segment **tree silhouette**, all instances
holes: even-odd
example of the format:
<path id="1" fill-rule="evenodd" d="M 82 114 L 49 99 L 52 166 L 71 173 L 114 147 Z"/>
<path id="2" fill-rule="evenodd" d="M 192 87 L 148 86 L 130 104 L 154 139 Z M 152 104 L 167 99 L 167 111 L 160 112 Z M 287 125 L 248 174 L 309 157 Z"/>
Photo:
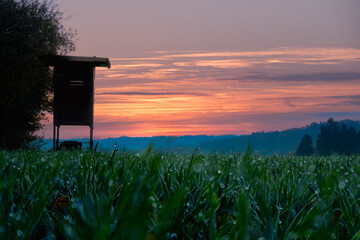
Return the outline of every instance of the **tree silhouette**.
<path id="1" fill-rule="evenodd" d="M 343 124 L 341 128 L 341 135 L 339 136 L 338 151 L 339 153 L 344 154 L 349 154 L 354 153 L 358 150 L 359 146 L 359 139 L 358 134 L 355 129 L 355 128 L 351 126 L 348 129 L 347 126 Z"/>
<path id="2" fill-rule="evenodd" d="M 317 144 L 317 148 L 318 152 L 322 155 L 330 155 L 331 153 L 344 154 L 351 154 L 355 153 L 359 151 L 360 145 L 360 133 L 357 133 L 355 128 L 351 126 L 349 127 L 344 124 L 340 126 L 331 118 L 320 128 L 320 133 L 316 142 Z"/>
<path id="3" fill-rule="evenodd" d="M 57 6 L 52 1 L 28 0 L 0 0 L 0 115 L 2 124 L 0 126 L 0 148 L 14 149 L 37 138 L 36 133 L 42 126 L 40 121 L 45 118 L 44 111 L 51 111 L 52 82 L 49 77 L 49 71 L 37 60 L 37 55 L 59 54 L 68 52 L 74 49 L 73 38 L 75 34 L 71 29 L 67 29 L 62 25 L 63 17 Z"/>
<path id="4" fill-rule="evenodd" d="M 336 139 L 335 139 L 339 134 L 338 135 L 339 130 L 337 125 L 335 121 L 331 118 L 324 124 L 324 125 L 320 127 L 320 133 L 316 142 L 317 144 L 317 151 L 322 155 L 330 155 L 332 151 L 336 150 Z"/>
<path id="5" fill-rule="evenodd" d="M 310 135 L 306 134 L 302 139 L 296 152 L 296 155 L 303 156 L 309 156 L 313 155 L 315 151 L 314 152 L 313 144 L 313 140 Z"/>

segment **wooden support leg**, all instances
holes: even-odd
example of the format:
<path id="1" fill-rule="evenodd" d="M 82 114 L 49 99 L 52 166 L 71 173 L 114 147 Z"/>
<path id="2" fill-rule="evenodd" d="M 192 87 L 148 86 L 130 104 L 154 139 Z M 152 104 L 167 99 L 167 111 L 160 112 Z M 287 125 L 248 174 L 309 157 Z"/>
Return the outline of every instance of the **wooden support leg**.
<path id="1" fill-rule="evenodd" d="M 53 128 L 53 149 L 55 152 L 56 148 L 56 127 L 54 123 Z"/>
<path id="2" fill-rule="evenodd" d="M 93 151 L 93 128 L 94 127 L 90 126 L 90 150 Z"/>
<path id="3" fill-rule="evenodd" d="M 56 146 L 56 150 L 60 149 L 59 148 L 59 130 L 60 126 L 57 126 L 57 133 Z"/>

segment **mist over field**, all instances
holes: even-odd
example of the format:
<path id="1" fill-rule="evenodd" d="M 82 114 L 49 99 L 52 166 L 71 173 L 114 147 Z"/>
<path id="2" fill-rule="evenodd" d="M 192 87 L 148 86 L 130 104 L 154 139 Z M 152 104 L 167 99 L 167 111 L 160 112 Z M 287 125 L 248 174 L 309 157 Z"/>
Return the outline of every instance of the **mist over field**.
<path id="1" fill-rule="evenodd" d="M 212 136 L 208 135 L 180 136 L 137 137 L 128 137 L 106 138 L 97 140 L 99 149 L 112 151 L 116 145 L 123 150 L 127 150 L 144 151 L 150 144 L 155 148 L 161 151 L 169 152 L 188 153 L 192 153 L 196 147 L 200 147 L 200 152 L 207 153 L 233 153 L 240 152 L 244 153 L 247 149 L 249 142 L 254 152 L 264 155 L 281 154 L 291 154 L 296 152 L 302 138 L 307 134 L 315 141 L 320 133 L 320 128 L 325 122 L 319 123 L 312 123 L 301 128 L 295 128 L 282 131 L 264 132 L 256 132 L 249 135 L 230 135 Z M 336 121 L 339 125 L 344 124 L 349 127 L 353 126 L 356 131 L 360 131 L 360 122 L 351 120 Z M 52 148 L 52 140 L 45 140 L 44 149 Z M 69 140 L 77 140 L 83 142 L 89 141 L 86 139 L 76 139 L 66 139 Z"/>

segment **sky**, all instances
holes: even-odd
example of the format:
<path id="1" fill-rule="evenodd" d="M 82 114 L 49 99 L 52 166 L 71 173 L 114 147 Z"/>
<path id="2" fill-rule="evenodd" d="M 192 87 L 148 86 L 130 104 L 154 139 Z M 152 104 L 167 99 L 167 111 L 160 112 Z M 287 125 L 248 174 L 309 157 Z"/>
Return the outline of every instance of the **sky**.
<path id="1" fill-rule="evenodd" d="M 238 135 L 261 131 L 272 131 L 304 126 L 313 122 L 325 121 L 329 118 L 360 120 L 360 18 L 360 1 L 356 0 L 271 0 L 125 0 L 61 0 L 58 4 L 66 19 L 63 24 L 77 30 L 77 50 L 69 55 L 107 57 L 111 60 L 111 69 L 97 67 L 95 85 L 95 138 L 101 138 L 122 136 L 206 135 Z M 88 127 L 61 127 L 60 137 L 68 138 L 88 136 Z M 52 128 L 48 127 L 43 131 L 46 136 L 52 136 Z"/>

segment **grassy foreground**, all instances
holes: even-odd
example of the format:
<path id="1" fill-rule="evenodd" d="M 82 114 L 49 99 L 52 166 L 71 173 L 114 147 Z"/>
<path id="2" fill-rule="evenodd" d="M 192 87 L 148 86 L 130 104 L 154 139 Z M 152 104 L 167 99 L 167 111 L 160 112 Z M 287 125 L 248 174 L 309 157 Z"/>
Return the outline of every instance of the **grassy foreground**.
<path id="1" fill-rule="evenodd" d="M 146 153 L 140 154 L 125 152 L 120 154 L 115 150 L 112 154 L 100 152 L 50 152 L 32 151 L 0 152 L 0 239 L 205 239 L 360 239 L 360 156 L 338 157 L 305 157 L 283 156 L 262 157 L 250 154 L 214 155 L 204 155 L 196 153 L 189 155 L 163 154 L 148 148 Z"/>

